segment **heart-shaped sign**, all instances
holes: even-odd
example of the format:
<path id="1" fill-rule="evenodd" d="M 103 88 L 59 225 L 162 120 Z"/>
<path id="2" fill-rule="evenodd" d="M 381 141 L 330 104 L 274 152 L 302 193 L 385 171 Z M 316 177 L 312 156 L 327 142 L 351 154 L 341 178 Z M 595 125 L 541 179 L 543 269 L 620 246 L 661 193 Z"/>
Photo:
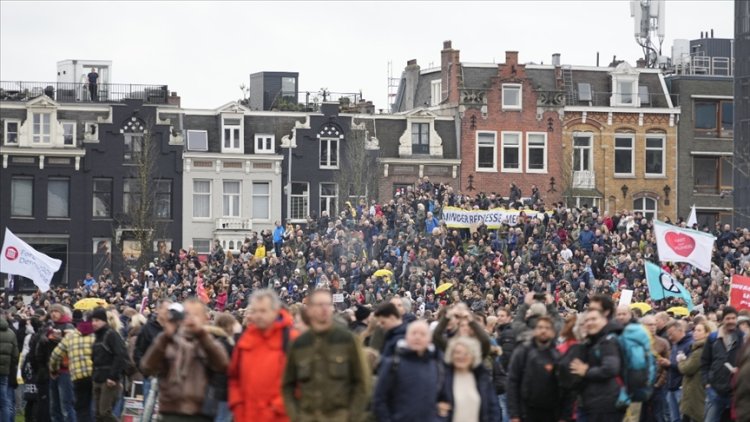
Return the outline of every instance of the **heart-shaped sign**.
<path id="1" fill-rule="evenodd" d="M 665 240 L 667 244 L 674 252 L 683 257 L 688 257 L 693 251 L 696 245 L 695 241 L 691 236 L 684 234 L 670 231 L 666 233 Z"/>

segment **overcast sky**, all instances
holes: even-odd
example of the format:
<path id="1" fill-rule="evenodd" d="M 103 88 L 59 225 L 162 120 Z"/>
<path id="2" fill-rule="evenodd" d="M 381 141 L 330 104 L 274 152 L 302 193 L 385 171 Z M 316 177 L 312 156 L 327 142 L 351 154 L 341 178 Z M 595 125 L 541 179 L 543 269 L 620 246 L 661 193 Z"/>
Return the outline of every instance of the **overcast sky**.
<path id="1" fill-rule="evenodd" d="M 408 59 L 415 58 L 424 69 L 431 63 L 439 66 L 442 41 L 451 39 L 463 62 L 502 62 L 505 50 L 518 50 L 522 62 L 550 63 L 552 53 L 561 52 L 563 64 L 594 65 L 597 50 L 601 55 L 601 65 L 609 64 L 613 54 L 632 63 L 642 54 L 632 35 L 634 26 L 627 1 L 420 2 L 194 2 L 15 2 L 0 0 L 0 80 L 55 81 L 57 61 L 67 59 L 113 60 L 113 82 L 166 84 L 181 96 L 184 107 L 213 108 L 242 97 L 238 85 L 249 82 L 249 74 L 259 71 L 299 71 L 301 91 L 325 88 L 335 92 L 361 92 L 379 108 L 386 108 L 388 64 L 392 60 L 394 77 L 398 77 Z M 715 37 L 733 38 L 733 1 L 668 1 L 666 6 L 666 38 L 662 51 L 668 55 L 674 38 L 697 39 L 701 31 L 714 29 Z"/>

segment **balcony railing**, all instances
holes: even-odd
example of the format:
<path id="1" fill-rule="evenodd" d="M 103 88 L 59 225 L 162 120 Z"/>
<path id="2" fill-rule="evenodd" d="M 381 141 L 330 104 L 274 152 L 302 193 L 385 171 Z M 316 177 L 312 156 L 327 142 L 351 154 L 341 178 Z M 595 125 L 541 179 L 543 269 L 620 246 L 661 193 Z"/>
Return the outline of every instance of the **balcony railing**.
<path id="1" fill-rule="evenodd" d="M 341 106 L 343 110 L 358 105 L 363 99 L 361 93 L 346 93 L 325 91 L 321 91 L 315 92 L 306 91 L 294 92 L 288 92 L 282 91 L 275 97 L 271 106 L 271 110 L 286 111 L 294 111 L 315 112 L 319 111 L 323 102 L 338 102 Z"/>
<path id="2" fill-rule="evenodd" d="M 104 83 L 97 84 L 97 96 L 93 97 L 88 83 L 37 82 L 15 81 L 0 81 L 0 101 L 15 101 L 24 102 L 42 95 L 46 95 L 59 103 L 82 102 L 86 103 L 97 102 L 119 102 L 129 99 L 136 99 L 153 104 L 166 104 L 169 94 L 167 85 L 118 84 Z"/>
<path id="3" fill-rule="evenodd" d="M 252 219 L 234 218 L 217 218 L 216 223 L 215 230 L 232 230 L 236 231 L 241 230 L 247 231 L 252 230 Z"/>
<path id="4" fill-rule="evenodd" d="M 589 96 L 584 96 L 576 90 L 574 98 L 578 101 L 574 103 L 566 103 L 567 106 L 582 106 L 605 107 L 619 107 L 666 108 L 668 105 L 666 97 L 663 93 L 640 93 L 636 94 L 632 93 L 591 92 Z M 674 106 L 679 104 L 679 96 L 673 93 L 670 97 Z"/>
<path id="5" fill-rule="evenodd" d="M 675 57 L 671 67 L 666 70 L 669 73 L 681 75 L 715 76 L 724 77 L 732 77 L 734 74 L 734 69 L 735 61 L 734 57 L 712 57 L 694 54 L 682 54 L 681 56 Z"/>

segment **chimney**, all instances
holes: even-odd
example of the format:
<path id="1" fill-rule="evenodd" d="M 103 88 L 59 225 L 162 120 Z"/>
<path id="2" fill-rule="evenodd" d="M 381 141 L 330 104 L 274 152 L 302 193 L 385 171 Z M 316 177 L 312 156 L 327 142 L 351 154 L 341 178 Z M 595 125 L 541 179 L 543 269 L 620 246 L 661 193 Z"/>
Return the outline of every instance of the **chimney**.
<path id="1" fill-rule="evenodd" d="M 710 31 L 710 38 L 714 38 L 714 31 L 712 28 Z"/>
<path id="2" fill-rule="evenodd" d="M 561 60 L 561 54 L 559 53 L 554 53 L 552 56 L 552 65 L 556 67 L 558 67 L 562 64 L 560 62 Z"/>
<path id="3" fill-rule="evenodd" d="M 182 106 L 181 105 L 181 97 L 177 95 L 177 92 L 171 91 L 169 97 L 167 97 L 167 104 L 171 105 L 175 105 L 178 107 Z"/>
<path id="4" fill-rule="evenodd" d="M 416 91 L 420 73 L 420 67 L 417 63 L 417 59 L 412 59 L 407 62 L 407 65 L 403 73 L 404 85 L 404 95 L 401 109 L 395 111 L 403 111 L 413 109 L 415 106 L 415 101 Z"/>
<path id="5" fill-rule="evenodd" d="M 441 52 L 441 73 L 442 79 L 441 83 L 442 93 L 441 98 L 443 101 L 447 98 L 449 104 L 458 104 L 459 98 L 460 53 L 460 51 L 452 48 L 452 42 L 448 40 L 443 42 L 443 48 Z"/>
<path id="6" fill-rule="evenodd" d="M 505 65 L 512 66 L 514 66 L 518 64 L 518 52 L 516 51 L 506 51 L 505 56 Z"/>
<path id="7" fill-rule="evenodd" d="M 645 68 L 646 66 L 646 60 L 643 58 L 639 58 L 636 62 L 636 67 L 639 68 Z"/>

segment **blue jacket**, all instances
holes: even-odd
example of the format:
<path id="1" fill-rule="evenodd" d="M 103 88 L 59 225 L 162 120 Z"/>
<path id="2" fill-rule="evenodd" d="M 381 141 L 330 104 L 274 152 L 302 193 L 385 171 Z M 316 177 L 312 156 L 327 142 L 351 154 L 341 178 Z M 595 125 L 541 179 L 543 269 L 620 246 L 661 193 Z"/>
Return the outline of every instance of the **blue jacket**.
<path id="1" fill-rule="evenodd" d="M 687 333 L 676 345 L 672 345 L 670 359 L 670 366 L 667 373 L 668 376 L 667 381 L 666 388 L 671 391 L 675 391 L 681 388 L 683 376 L 678 369 L 678 363 L 675 357 L 681 352 L 688 356 L 690 355 L 693 342 L 692 334 Z"/>
<path id="2" fill-rule="evenodd" d="M 592 250 L 592 244 L 595 238 L 594 233 L 590 230 L 583 230 L 580 232 L 579 239 L 581 248 L 588 251 Z"/>
<path id="3" fill-rule="evenodd" d="M 445 375 L 445 368 L 440 355 L 432 345 L 424 355 L 420 356 L 406 347 L 405 340 L 399 343 L 395 356 L 384 359 L 381 363 L 374 392 L 373 409 L 377 420 L 381 422 L 432 422 L 436 420 L 437 401 L 442 379 Z"/>
<path id="4" fill-rule="evenodd" d="M 399 341 L 405 338 L 406 332 L 407 323 L 404 322 L 400 325 L 386 332 L 383 346 L 381 350 L 381 357 L 389 357 L 393 355 L 396 351 L 397 346 Z"/>
<path id="5" fill-rule="evenodd" d="M 433 217 L 432 219 L 427 219 L 425 225 L 426 223 L 426 233 L 428 234 L 432 234 L 433 229 L 439 226 L 439 221 L 437 218 Z"/>
<path id="6" fill-rule="evenodd" d="M 279 243 L 283 242 L 283 236 L 285 232 L 285 230 L 283 226 L 278 226 L 274 229 L 273 234 L 273 242 L 275 243 Z"/>
<path id="7" fill-rule="evenodd" d="M 500 422 L 502 419 L 502 413 L 500 409 L 498 400 L 491 377 L 483 365 L 479 365 L 474 371 L 475 378 L 481 401 L 480 410 L 480 422 Z M 446 372 L 445 377 L 439 397 L 439 402 L 446 402 L 450 404 L 452 409 L 454 406 L 453 385 L 454 377 L 454 368 L 450 365 Z M 452 413 L 447 418 L 438 420 L 452 421 Z"/>

